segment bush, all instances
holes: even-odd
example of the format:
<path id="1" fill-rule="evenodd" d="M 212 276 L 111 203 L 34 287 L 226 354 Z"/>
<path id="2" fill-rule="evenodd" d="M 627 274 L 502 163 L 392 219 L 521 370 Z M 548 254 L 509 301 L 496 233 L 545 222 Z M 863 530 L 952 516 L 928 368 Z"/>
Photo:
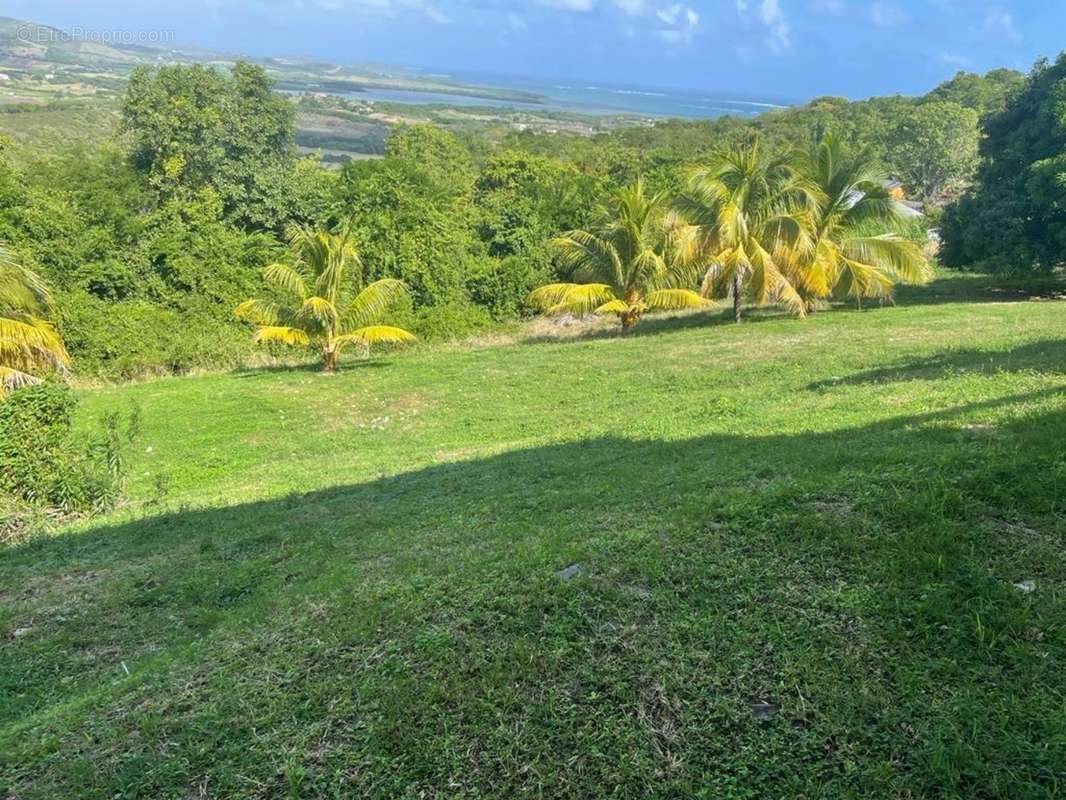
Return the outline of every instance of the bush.
<path id="1" fill-rule="evenodd" d="M 119 498 L 124 475 L 123 454 L 126 446 L 136 436 L 140 416 L 134 410 L 125 421 L 114 411 L 102 418 L 100 429 L 85 442 L 84 437 L 75 437 L 72 426 L 76 400 L 72 391 L 63 383 L 50 381 L 11 392 L 0 404 L 0 497 L 8 509 L 25 506 L 65 515 L 98 511 L 112 507 Z"/>

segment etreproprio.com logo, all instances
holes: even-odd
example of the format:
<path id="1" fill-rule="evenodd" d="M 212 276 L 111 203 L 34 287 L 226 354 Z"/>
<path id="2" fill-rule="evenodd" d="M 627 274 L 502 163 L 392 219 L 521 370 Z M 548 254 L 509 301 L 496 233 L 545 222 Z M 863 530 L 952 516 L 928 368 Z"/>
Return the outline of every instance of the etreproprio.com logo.
<path id="1" fill-rule="evenodd" d="M 16 38 L 23 44 L 42 45 L 66 43 L 127 44 L 166 44 L 174 42 L 174 31 L 170 30 L 119 29 L 105 30 L 74 27 L 66 31 L 39 25 L 24 24 L 17 27 Z"/>

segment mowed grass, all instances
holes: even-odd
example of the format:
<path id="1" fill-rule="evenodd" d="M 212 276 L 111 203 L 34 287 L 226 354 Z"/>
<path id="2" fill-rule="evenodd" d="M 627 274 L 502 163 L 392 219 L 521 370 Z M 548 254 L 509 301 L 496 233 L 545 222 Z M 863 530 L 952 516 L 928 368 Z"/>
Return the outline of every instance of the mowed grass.
<path id="1" fill-rule="evenodd" d="M 804 322 L 764 314 L 736 327 L 718 315 L 646 321 L 629 340 L 600 336 L 428 348 L 352 364 L 333 377 L 299 369 L 162 380 L 86 392 L 84 420 L 136 401 L 144 411 L 144 431 L 132 457 L 129 507 L 56 535 L 0 550 L 0 796 L 19 798 L 648 797 L 741 798 L 1050 798 L 1066 794 L 1066 307 L 1046 285 L 1034 294 L 965 275 L 904 293 L 897 308 L 823 312 Z"/>

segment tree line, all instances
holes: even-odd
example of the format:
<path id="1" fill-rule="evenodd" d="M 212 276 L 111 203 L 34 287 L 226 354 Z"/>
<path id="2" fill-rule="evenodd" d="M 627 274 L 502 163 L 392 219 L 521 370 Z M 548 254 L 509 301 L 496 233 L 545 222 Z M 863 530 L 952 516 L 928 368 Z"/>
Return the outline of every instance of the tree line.
<path id="1" fill-rule="evenodd" d="M 593 137 L 490 131 L 455 134 L 426 125 L 397 130 L 389 137 L 384 158 L 352 161 L 334 172 L 296 150 L 294 107 L 257 67 L 167 66 L 133 71 L 122 106 L 122 125 L 111 142 L 19 161 L 0 143 L 0 237 L 24 278 L 2 313 L 32 314 L 64 342 L 52 363 L 116 377 L 242 364 L 252 358 L 249 331 L 232 313 L 248 297 L 274 304 L 276 315 L 242 314 L 276 326 L 318 293 L 308 283 L 316 269 L 294 249 L 292 237 L 343 236 L 343 249 L 359 255 L 346 272 L 341 306 L 378 281 L 395 281 L 406 290 L 390 292 L 389 326 L 421 338 L 455 336 L 539 309 L 619 313 L 628 330 L 644 311 L 696 301 L 674 290 L 692 290 L 702 301 L 773 302 L 805 315 L 827 299 L 885 297 L 896 279 L 914 279 L 922 271 L 913 246 L 946 203 L 942 233 L 945 263 L 1004 271 L 1051 270 L 1062 264 L 1062 113 L 1063 59 L 1023 75 L 1002 69 L 981 77 L 962 73 L 922 98 L 881 97 L 854 103 L 831 97 L 750 120 L 665 121 Z M 926 218 L 907 229 L 894 216 L 882 179 L 898 178 L 909 196 L 926 202 Z M 303 265 L 304 289 L 263 265 Z M 333 325 L 334 339 L 368 325 Z M 630 263 L 635 249 L 655 256 Z M 8 337 L 7 351 L 29 347 Z"/>

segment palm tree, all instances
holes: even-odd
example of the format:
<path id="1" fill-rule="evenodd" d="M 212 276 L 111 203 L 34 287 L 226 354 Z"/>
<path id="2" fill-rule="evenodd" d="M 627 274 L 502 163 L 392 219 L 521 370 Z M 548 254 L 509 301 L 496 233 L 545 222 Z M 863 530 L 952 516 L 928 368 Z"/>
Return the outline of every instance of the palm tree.
<path id="1" fill-rule="evenodd" d="M 382 279 L 363 286 L 362 266 L 352 236 L 350 222 L 338 233 L 302 226 L 293 227 L 289 234 L 291 264 L 274 263 L 264 268 L 264 277 L 283 292 L 295 296 L 299 303 L 289 306 L 267 299 L 250 299 L 237 306 L 236 316 L 258 324 L 254 339 L 257 343 L 274 341 L 297 346 L 315 346 L 321 353 L 323 370 L 335 370 L 339 353 L 349 344 L 358 344 L 367 348 L 376 343 L 400 343 L 414 341 L 415 336 L 403 329 L 378 323 L 391 306 L 406 293 L 406 286 L 397 279 Z M 351 267 L 355 274 L 349 277 Z"/>
<path id="2" fill-rule="evenodd" d="M 867 152 L 849 158 L 834 137 L 826 133 L 810 153 L 797 154 L 794 164 L 818 189 L 811 211 L 813 223 L 813 247 L 789 268 L 790 279 L 806 302 L 808 310 L 813 310 L 817 299 L 830 296 L 853 298 L 860 307 L 862 298 L 890 299 L 896 282 L 925 282 L 931 275 L 930 267 L 919 246 L 895 233 L 903 221 L 900 204 L 890 196 L 885 186 L 885 176 Z"/>
<path id="3" fill-rule="evenodd" d="M 642 179 L 612 194 L 593 231 L 573 230 L 565 233 L 552 241 L 564 268 L 569 270 L 576 282 L 550 284 L 534 290 L 529 297 L 530 303 L 550 314 L 573 313 L 615 314 L 619 319 L 624 337 L 648 310 L 673 310 L 703 308 L 712 305 L 688 286 L 694 283 L 689 266 L 680 258 L 665 213 L 665 193 L 648 196 Z"/>
<path id="4" fill-rule="evenodd" d="M 39 276 L 15 260 L 8 251 L 0 245 L 0 400 L 12 389 L 39 382 L 33 372 L 48 369 L 64 371 L 69 363 L 69 357 L 63 342 L 54 325 L 45 318 L 54 310 L 48 290 Z"/>
<path id="5" fill-rule="evenodd" d="M 812 187 L 795 171 L 787 160 L 768 160 L 763 155 L 760 141 L 757 137 L 748 144 L 721 151 L 712 156 L 710 163 L 693 171 L 675 204 L 678 214 L 696 229 L 697 248 L 706 266 L 702 292 L 711 297 L 732 297 L 734 321 L 740 322 L 742 296 L 745 292 L 756 304 L 779 303 L 800 316 L 804 313 L 803 301 L 789 277 L 785 266 L 810 246 L 811 221 L 806 207 L 812 202 Z"/>

